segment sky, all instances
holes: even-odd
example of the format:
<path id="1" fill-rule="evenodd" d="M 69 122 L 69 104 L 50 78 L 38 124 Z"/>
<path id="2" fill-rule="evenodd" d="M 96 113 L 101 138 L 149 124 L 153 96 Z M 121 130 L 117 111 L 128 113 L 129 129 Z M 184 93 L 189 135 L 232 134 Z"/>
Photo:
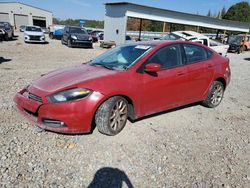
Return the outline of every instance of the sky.
<path id="1" fill-rule="evenodd" d="M 54 17 L 62 19 L 72 18 L 73 19 L 85 19 L 104 20 L 105 8 L 104 4 L 112 2 L 122 2 L 124 1 L 144 5 L 160 8 L 177 11 L 196 14 L 206 15 L 210 9 L 212 13 L 217 13 L 225 6 L 226 10 L 227 9 L 234 4 L 243 0 L 120 0 L 59 0 L 16 0 L 17 1 L 23 3 L 45 9 L 53 12 Z M 0 2 L 8 2 L 7 0 L 0 0 Z M 250 0 L 244 0 L 248 2 L 250 5 Z M 10 0 L 9 2 L 13 2 L 14 0 Z"/>

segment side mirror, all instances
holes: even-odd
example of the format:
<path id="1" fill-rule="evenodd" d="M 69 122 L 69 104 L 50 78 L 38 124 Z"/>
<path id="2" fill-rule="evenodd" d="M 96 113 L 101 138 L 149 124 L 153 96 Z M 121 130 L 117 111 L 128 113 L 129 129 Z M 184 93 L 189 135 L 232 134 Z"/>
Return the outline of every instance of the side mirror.
<path id="1" fill-rule="evenodd" d="M 161 70 L 161 65 L 159 64 L 154 63 L 150 63 L 146 65 L 144 71 L 146 72 L 153 73 L 157 72 Z"/>

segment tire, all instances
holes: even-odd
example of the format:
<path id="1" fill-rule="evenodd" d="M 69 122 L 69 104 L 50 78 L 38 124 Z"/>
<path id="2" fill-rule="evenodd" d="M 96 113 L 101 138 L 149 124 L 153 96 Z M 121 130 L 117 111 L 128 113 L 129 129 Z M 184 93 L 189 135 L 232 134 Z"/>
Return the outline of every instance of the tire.
<path id="1" fill-rule="evenodd" d="M 70 49 L 72 46 L 70 39 L 68 39 L 67 44 L 67 45 Z"/>
<path id="2" fill-rule="evenodd" d="M 248 49 L 246 45 L 243 46 L 243 51 L 247 51 Z"/>
<path id="3" fill-rule="evenodd" d="M 8 34 L 5 34 L 4 39 L 5 41 L 9 41 L 9 39 Z"/>
<path id="4" fill-rule="evenodd" d="M 95 123 L 99 131 L 100 132 L 107 135 L 112 136 L 116 135 L 117 134 L 122 131 L 126 124 L 128 116 L 128 104 L 127 100 L 122 97 L 118 96 L 116 96 L 110 98 L 103 103 L 98 109 L 95 115 Z"/>
<path id="5" fill-rule="evenodd" d="M 50 33 L 49 36 L 50 39 L 53 39 L 54 38 L 53 33 Z"/>
<path id="6" fill-rule="evenodd" d="M 63 39 L 61 39 L 61 44 L 64 45 Z"/>
<path id="7" fill-rule="evenodd" d="M 214 82 L 211 88 L 210 89 L 208 96 L 202 103 L 202 105 L 210 108 L 214 108 L 218 106 L 221 102 L 223 98 L 224 92 L 225 89 L 223 84 L 219 81 L 214 81 Z"/>

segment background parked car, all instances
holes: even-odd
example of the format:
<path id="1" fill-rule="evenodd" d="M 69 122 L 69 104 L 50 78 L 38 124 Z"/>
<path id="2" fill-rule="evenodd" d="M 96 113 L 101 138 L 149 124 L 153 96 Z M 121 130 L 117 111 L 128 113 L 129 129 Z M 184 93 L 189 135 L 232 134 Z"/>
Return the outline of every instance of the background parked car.
<path id="1" fill-rule="evenodd" d="M 52 39 L 57 39 L 61 40 L 63 34 L 64 28 L 66 26 L 60 25 L 53 25 L 49 26 L 49 37 Z"/>
<path id="2" fill-rule="evenodd" d="M 45 34 L 49 34 L 49 32 L 50 32 L 48 28 L 44 27 L 41 27 L 41 28 L 44 33 Z"/>
<path id="3" fill-rule="evenodd" d="M 24 32 L 25 30 L 26 25 L 25 27 L 25 25 L 21 25 L 19 29 L 20 32 Z"/>
<path id="4" fill-rule="evenodd" d="M 99 30 L 93 30 L 91 33 L 92 39 L 93 37 L 93 42 L 98 42 L 98 35 L 99 33 L 103 33 L 103 31 Z"/>
<path id="5" fill-rule="evenodd" d="M 9 22 L 0 22 L 0 29 L 2 29 L 5 33 L 4 39 L 7 40 L 12 39 L 14 36 L 14 32 L 13 28 Z"/>
<path id="6" fill-rule="evenodd" d="M 2 29 L 0 29 L 0 41 L 4 40 L 5 36 L 5 31 Z"/>
<path id="7" fill-rule="evenodd" d="M 24 41 L 27 42 L 41 43 L 45 43 L 46 42 L 45 40 L 45 36 L 41 28 L 42 27 L 36 26 L 27 26 L 25 27 L 24 36 Z"/>
<path id="8" fill-rule="evenodd" d="M 227 45 L 220 43 L 216 41 L 214 41 L 208 37 L 202 34 L 192 31 L 176 31 L 168 34 L 164 37 L 164 40 L 185 40 L 200 43 L 211 48 L 217 52 L 219 54 L 223 56 L 226 56 L 227 54 L 228 48 L 229 50 L 229 45 Z"/>
<path id="9" fill-rule="evenodd" d="M 62 44 L 66 44 L 69 47 L 88 47 L 92 48 L 93 47 L 92 38 L 87 32 L 84 28 L 80 27 L 72 26 L 65 26 L 62 38 L 61 40 Z"/>
<path id="10" fill-rule="evenodd" d="M 237 35 L 233 36 L 229 36 L 227 42 L 228 45 L 229 43 L 229 50 L 227 51 L 240 53 L 242 52 L 250 49 L 250 45 L 249 36 L 245 35 Z"/>

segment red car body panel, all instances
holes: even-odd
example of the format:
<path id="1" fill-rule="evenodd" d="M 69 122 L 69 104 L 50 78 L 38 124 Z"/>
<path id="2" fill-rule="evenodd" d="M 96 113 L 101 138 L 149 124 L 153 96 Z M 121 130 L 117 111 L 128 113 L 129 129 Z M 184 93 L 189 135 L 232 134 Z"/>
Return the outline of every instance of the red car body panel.
<path id="1" fill-rule="evenodd" d="M 179 41 L 177 42 L 149 42 L 156 46 L 132 67 L 125 71 L 117 71 L 89 65 L 81 65 L 54 71 L 43 76 L 37 80 L 30 86 L 17 93 L 14 100 L 19 111 L 27 117 L 33 117 L 29 118 L 40 127 L 44 129 L 56 132 L 69 133 L 81 133 L 91 131 L 95 112 L 102 103 L 109 98 L 117 95 L 126 97 L 130 99 L 133 105 L 135 118 L 139 118 L 144 116 L 191 103 L 204 100 L 207 96 L 210 88 L 214 80 L 223 78 L 226 87 L 230 80 L 230 75 L 229 60 L 221 56 L 212 50 L 213 54 L 212 59 L 201 62 L 160 71 L 153 75 L 143 72 L 138 71 L 145 61 L 161 48 L 168 45 L 190 43 L 190 42 Z M 76 101 L 57 103 L 51 103 L 47 100 L 47 96 L 72 88 L 86 88 L 94 91 L 89 96 Z M 43 119 L 49 119 L 61 121 L 65 123 L 66 127 L 57 128 L 49 126 L 43 123 Z M 42 102 L 31 100 L 28 96 L 28 92 L 40 97 Z"/>

